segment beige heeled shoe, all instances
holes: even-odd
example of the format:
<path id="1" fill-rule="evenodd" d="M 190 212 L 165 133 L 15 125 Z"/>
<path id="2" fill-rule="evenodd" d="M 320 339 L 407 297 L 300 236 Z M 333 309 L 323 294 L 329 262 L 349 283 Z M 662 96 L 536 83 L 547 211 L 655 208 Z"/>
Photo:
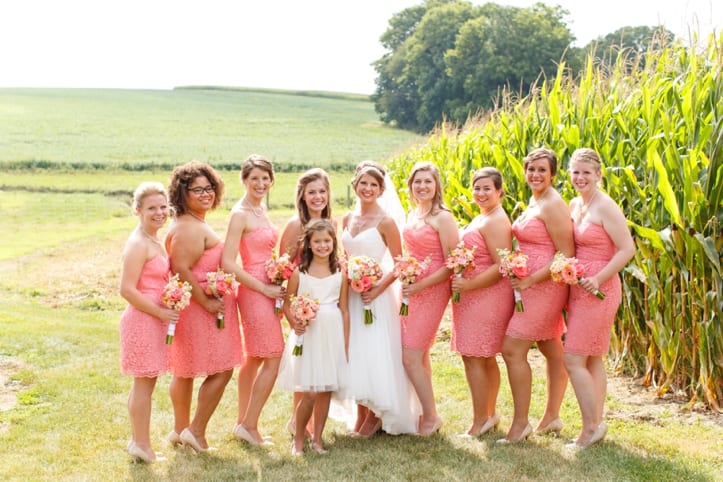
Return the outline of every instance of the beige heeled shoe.
<path id="1" fill-rule="evenodd" d="M 246 428 L 241 424 L 237 424 L 233 431 L 233 434 L 235 438 L 243 440 L 252 445 L 257 446 L 272 446 L 275 444 L 269 440 L 264 439 L 262 442 L 258 442 Z"/>
<path id="2" fill-rule="evenodd" d="M 209 451 L 211 447 L 205 448 L 200 445 L 196 438 L 190 430 L 186 427 L 179 436 L 184 446 L 189 446 L 197 453 L 203 453 Z"/>
<path id="3" fill-rule="evenodd" d="M 535 433 L 540 434 L 553 433 L 557 438 L 565 425 L 560 418 L 556 418 L 543 427 L 537 429 Z"/>
<path id="4" fill-rule="evenodd" d="M 147 463 L 164 462 L 168 460 L 159 453 L 154 456 L 150 454 L 137 445 L 134 441 L 130 441 L 127 447 L 128 454 L 135 459 L 133 461 L 142 461 Z"/>
<path id="5" fill-rule="evenodd" d="M 532 425 L 528 424 L 523 431 L 519 437 L 515 439 L 502 438 L 497 440 L 496 443 L 501 444 L 512 444 L 520 442 L 527 439 L 531 435 L 533 431 Z"/>

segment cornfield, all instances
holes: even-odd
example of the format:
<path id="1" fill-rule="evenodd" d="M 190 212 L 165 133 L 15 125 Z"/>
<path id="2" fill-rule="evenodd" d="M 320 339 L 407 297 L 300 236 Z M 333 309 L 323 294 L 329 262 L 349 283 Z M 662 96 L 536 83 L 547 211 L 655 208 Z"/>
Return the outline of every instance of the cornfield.
<path id="1" fill-rule="evenodd" d="M 723 293 L 721 266 L 723 207 L 723 37 L 710 37 L 705 48 L 690 48 L 680 43 L 668 48 L 652 48 L 641 57 L 619 54 L 614 66 L 602 66 L 589 56 L 585 70 L 573 79 L 562 62 L 554 78 L 542 79 L 536 91 L 517 101 L 507 94 L 496 111 L 469 121 L 462 127 L 443 125 L 430 136 L 426 144 L 395 157 L 388 164 L 396 185 L 402 186 L 413 162 L 424 160 L 436 163 L 444 173 L 445 201 L 462 224 L 476 214 L 469 184 L 473 170 L 489 164 L 498 168 L 505 178 L 505 207 L 512 220 L 521 213 L 530 194 L 524 182 L 522 160 L 533 147 L 546 146 L 556 151 L 561 165 L 555 182 L 565 199 L 575 196 L 564 170 L 572 152 L 581 146 L 596 149 L 604 159 L 603 189 L 620 204 L 627 218 L 636 242 L 636 256 L 622 272 L 623 298 L 612 334 L 610 361 L 614 371 L 642 377 L 644 385 L 655 387 L 660 396 L 670 392 L 688 397 L 690 406 L 700 399 L 713 410 L 720 410 L 723 393 L 723 334 L 721 328 Z M 408 201 L 408 193 L 401 192 L 403 203 Z"/>

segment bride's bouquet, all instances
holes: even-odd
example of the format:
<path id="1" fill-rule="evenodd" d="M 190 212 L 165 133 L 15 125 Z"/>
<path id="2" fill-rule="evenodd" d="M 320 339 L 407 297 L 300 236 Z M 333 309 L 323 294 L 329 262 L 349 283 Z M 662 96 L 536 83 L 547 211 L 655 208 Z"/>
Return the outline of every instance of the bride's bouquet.
<path id="1" fill-rule="evenodd" d="M 406 284 L 408 285 L 414 283 L 418 277 L 422 275 L 427 269 L 431 261 L 431 257 L 427 256 L 424 261 L 420 262 L 414 257 L 409 255 L 399 255 L 395 259 L 394 275 L 399 279 L 402 284 Z M 408 315 L 408 311 L 409 297 L 403 297 L 400 309 L 399 314 L 404 316 Z"/>
<path id="2" fill-rule="evenodd" d="M 346 263 L 346 269 L 351 288 L 358 293 L 362 293 L 369 290 L 382 278 L 383 274 L 381 267 L 373 258 L 363 255 L 349 257 Z M 364 305 L 364 324 L 370 324 L 374 321 L 370 305 Z"/>
<path id="3" fill-rule="evenodd" d="M 528 256 L 518 250 L 512 251 L 506 249 L 497 249 L 497 252 L 500 258 L 500 265 L 499 270 L 503 277 L 515 277 L 519 279 L 526 277 L 528 275 L 527 262 Z M 521 312 L 524 310 L 521 294 L 516 288 L 514 291 L 515 307 L 516 311 Z"/>
<path id="4" fill-rule="evenodd" d="M 290 295 L 290 304 L 293 315 L 297 323 L 303 323 L 306 327 L 315 319 L 319 306 L 319 301 L 310 297 L 308 293 L 305 295 Z M 297 339 L 292 351 L 292 355 L 299 356 L 303 354 L 303 334 L 297 336 Z"/>
<path id="5" fill-rule="evenodd" d="M 288 253 L 279 256 L 275 253 L 273 253 L 271 258 L 265 263 L 266 273 L 271 282 L 279 286 L 289 279 L 295 268 L 295 264 L 292 262 Z M 281 314 L 282 310 L 283 299 L 278 297 L 275 301 L 275 314 Z"/>
<path id="6" fill-rule="evenodd" d="M 225 273 L 220 267 L 214 272 L 210 272 L 206 273 L 207 286 L 204 292 L 208 295 L 213 296 L 220 300 L 226 295 L 235 291 L 238 287 L 238 283 L 233 274 Z M 224 313 L 222 311 L 217 313 L 217 326 L 220 330 L 224 328 Z"/>
<path id="7" fill-rule="evenodd" d="M 179 274 L 174 274 L 164 288 L 162 300 L 165 306 L 176 311 L 181 311 L 190 304 L 192 286 L 187 281 L 180 281 Z M 172 344 L 176 326 L 176 322 L 169 322 L 166 338 L 166 344 Z"/>
<path id="8" fill-rule="evenodd" d="M 577 258 L 567 258 L 562 252 L 557 252 L 550 267 L 550 273 L 553 281 L 570 285 L 577 284 L 582 278 L 584 273 L 584 269 Z M 602 291 L 597 290 L 593 293 L 601 300 L 604 300 L 606 296 Z"/>
<path id="9" fill-rule="evenodd" d="M 460 278 L 464 272 L 473 270 L 475 268 L 474 257 L 476 246 L 474 246 L 470 249 L 465 246 L 462 240 L 456 247 L 451 250 L 449 255 L 446 259 L 446 267 L 452 270 L 457 278 Z M 460 302 L 460 292 L 454 291 L 452 297 L 452 302 Z"/>

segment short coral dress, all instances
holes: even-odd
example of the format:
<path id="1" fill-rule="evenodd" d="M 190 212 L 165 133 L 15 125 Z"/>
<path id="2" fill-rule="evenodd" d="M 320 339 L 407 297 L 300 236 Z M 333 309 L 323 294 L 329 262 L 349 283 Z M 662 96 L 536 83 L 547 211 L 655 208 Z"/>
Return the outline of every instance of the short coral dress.
<path id="1" fill-rule="evenodd" d="M 142 311 L 129 304 L 121 315 L 120 326 L 120 336 L 121 370 L 123 374 L 139 377 L 156 377 L 167 372 L 168 368 L 168 350 L 165 341 L 168 323 Z M 169 262 L 163 255 L 158 255 L 144 263 L 137 285 L 138 290 L 162 307 L 162 295 L 169 278 Z"/>
<path id="2" fill-rule="evenodd" d="M 567 302 L 569 290 L 568 286 L 548 279 L 543 282 L 537 283 L 521 292 L 524 311 L 520 312 L 515 311 L 510 320 L 506 334 L 512 338 L 523 340 L 536 341 L 546 340 L 560 337 L 565 331 L 564 321 L 562 311 Z M 555 246 L 547 231 L 545 223 L 536 217 L 528 218 L 522 217 L 515 221 L 512 226 L 513 233 L 519 244 L 519 249 L 528 256 L 527 264 L 529 273 L 533 273 L 552 261 L 556 250 Z"/>
<path id="3" fill-rule="evenodd" d="M 222 330 L 217 327 L 217 317 L 215 313 L 210 313 L 192 298 L 189 306 L 182 310 L 176 328 L 174 338 L 169 351 L 170 369 L 174 376 L 188 378 L 211 375 L 229 370 L 241 365 L 244 359 L 241 342 L 236 301 L 234 294 L 228 294 L 224 299 L 224 308 L 225 326 Z M 203 288 L 207 285 L 206 272 L 214 272 L 219 268 L 224 244 L 220 242 L 213 247 L 207 249 L 192 268 L 193 274 Z"/>
<path id="4" fill-rule="evenodd" d="M 567 333 L 565 339 L 565 352 L 585 356 L 602 356 L 607 354 L 610 341 L 610 332 L 621 301 L 621 280 L 616 274 L 600 286 L 599 290 L 606 295 L 604 300 L 576 285 L 571 286 L 570 292 L 567 325 Z M 592 276 L 601 270 L 615 254 L 616 247 L 602 226 L 590 223 L 583 228 L 577 225 L 574 226 L 576 257 L 584 269 L 584 274 Z"/>
<path id="5" fill-rule="evenodd" d="M 409 349 L 424 350 L 431 348 L 434 343 L 437 331 L 451 295 L 451 281 L 445 281 L 425 289 L 410 297 L 408 305 L 408 316 L 402 316 L 402 346 Z M 420 227 L 414 228 L 408 226 L 403 229 L 403 238 L 408 254 L 421 261 L 430 255 L 430 264 L 426 272 L 418 278 L 418 281 L 435 272 L 441 267 L 445 265 L 446 255 L 443 251 L 440 239 L 436 230 L 428 224 L 424 224 Z"/>
<path id="6" fill-rule="evenodd" d="M 238 291 L 238 305 L 244 339 L 245 356 L 266 358 L 271 357 L 280 357 L 284 348 L 284 342 L 280 321 L 281 315 L 274 314 L 275 300 L 245 286 L 240 284 Z M 266 284 L 271 282 L 266 273 L 265 263 L 270 259 L 277 241 L 277 231 L 273 226 L 258 228 L 242 236 L 239 245 L 239 250 L 244 270 L 252 276 Z"/>
<path id="7" fill-rule="evenodd" d="M 479 357 L 493 357 L 500 352 L 507 326 L 514 309 L 514 298 L 512 289 L 507 279 L 500 279 L 493 286 L 462 292 L 459 301 L 452 303 L 453 321 L 452 328 L 451 349 L 464 356 Z M 468 249 L 475 247 L 474 258 L 475 267 L 473 271 L 463 274 L 463 278 L 474 278 L 489 268 L 493 263 L 484 238 L 476 227 L 467 227 L 461 231 L 460 238 Z"/>

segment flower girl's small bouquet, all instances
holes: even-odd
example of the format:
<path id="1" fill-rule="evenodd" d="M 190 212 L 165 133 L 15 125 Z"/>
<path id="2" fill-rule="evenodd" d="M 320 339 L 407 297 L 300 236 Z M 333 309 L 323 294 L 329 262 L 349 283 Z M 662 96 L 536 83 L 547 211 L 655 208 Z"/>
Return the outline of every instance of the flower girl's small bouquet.
<path id="1" fill-rule="evenodd" d="M 584 269 L 577 258 L 567 258 L 562 252 L 557 252 L 554 257 L 550 269 L 551 277 L 553 281 L 570 285 L 577 284 L 582 278 L 584 273 Z M 606 296 L 602 291 L 596 290 L 595 294 L 600 300 L 604 300 Z"/>
<path id="2" fill-rule="evenodd" d="M 346 261 L 346 269 L 351 288 L 358 293 L 362 293 L 369 290 L 382 278 L 383 274 L 381 267 L 373 258 L 363 255 L 349 257 Z M 364 324 L 370 324 L 374 321 L 370 305 L 364 305 Z"/>
<path id="3" fill-rule="evenodd" d="M 518 250 L 512 251 L 505 249 L 497 249 L 497 252 L 500 258 L 500 265 L 499 270 L 502 275 L 506 277 L 524 278 L 528 275 L 527 262 L 528 256 Z M 514 291 L 515 307 L 516 311 L 520 312 L 524 311 L 521 293 L 516 288 Z"/>
<path id="4" fill-rule="evenodd" d="M 473 270 L 475 268 L 474 257 L 476 246 L 473 246 L 472 249 L 467 248 L 462 240 L 456 247 L 451 250 L 449 255 L 446 260 L 446 267 L 450 269 L 455 273 L 455 277 L 460 278 L 464 272 Z M 455 291 L 452 296 L 452 302 L 459 302 L 461 297 L 459 292 Z"/>
<path id="5" fill-rule="evenodd" d="M 165 306 L 176 311 L 181 311 L 190 304 L 192 286 L 187 281 L 180 281 L 179 274 L 174 274 L 170 279 L 164 289 L 162 300 Z M 176 326 L 176 322 L 169 322 L 166 338 L 166 344 L 172 344 Z"/>
<path id="6" fill-rule="evenodd" d="M 220 300 L 226 295 L 237 290 L 238 284 L 233 274 L 225 273 L 220 267 L 217 271 L 206 273 L 207 285 L 205 291 L 207 295 L 213 296 Z M 217 315 L 217 326 L 220 330 L 224 328 L 224 313 L 220 311 Z"/>
<path id="7" fill-rule="evenodd" d="M 275 253 L 273 253 L 271 258 L 265 263 L 266 273 L 271 282 L 279 286 L 289 279 L 295 268 L 295 264 L 291 260 L 289 254 L 285 253 L 280 256 Z M 278 297 L 275 301 L 275 314 L 281 314 L 282 310 L 283 299 Z"/>
<path id="8" fill-rule="evenodd" d="M 306 327 L 315 319 L 319 306 L 319 301 L 310 297 L 308 293 L 305 295 L 290 295 L 290 301 L 291 309 L 294 317 L 297 323 L 303 323 Z M 292 351 L 292 355 L 299 356 L 303 354 L 303 334 L 297 336 L 297 339 Z"/>
<path id="9" fill-rule="evenodd" d="M 426 271 L 430 263 L 431 259 L 428 255 L 423 262 L 419 262 L 415 257 L 408 255 L 400 255 L 395 258 L 395 262 L 394 273 L 402 284 L 408 285 L 414 283 L 418 277 L 422 275 Z M 408 309 L 409 297 L 403 297 L 400 309 L 399 314 L 404 316 L 408 315 Z"/>

